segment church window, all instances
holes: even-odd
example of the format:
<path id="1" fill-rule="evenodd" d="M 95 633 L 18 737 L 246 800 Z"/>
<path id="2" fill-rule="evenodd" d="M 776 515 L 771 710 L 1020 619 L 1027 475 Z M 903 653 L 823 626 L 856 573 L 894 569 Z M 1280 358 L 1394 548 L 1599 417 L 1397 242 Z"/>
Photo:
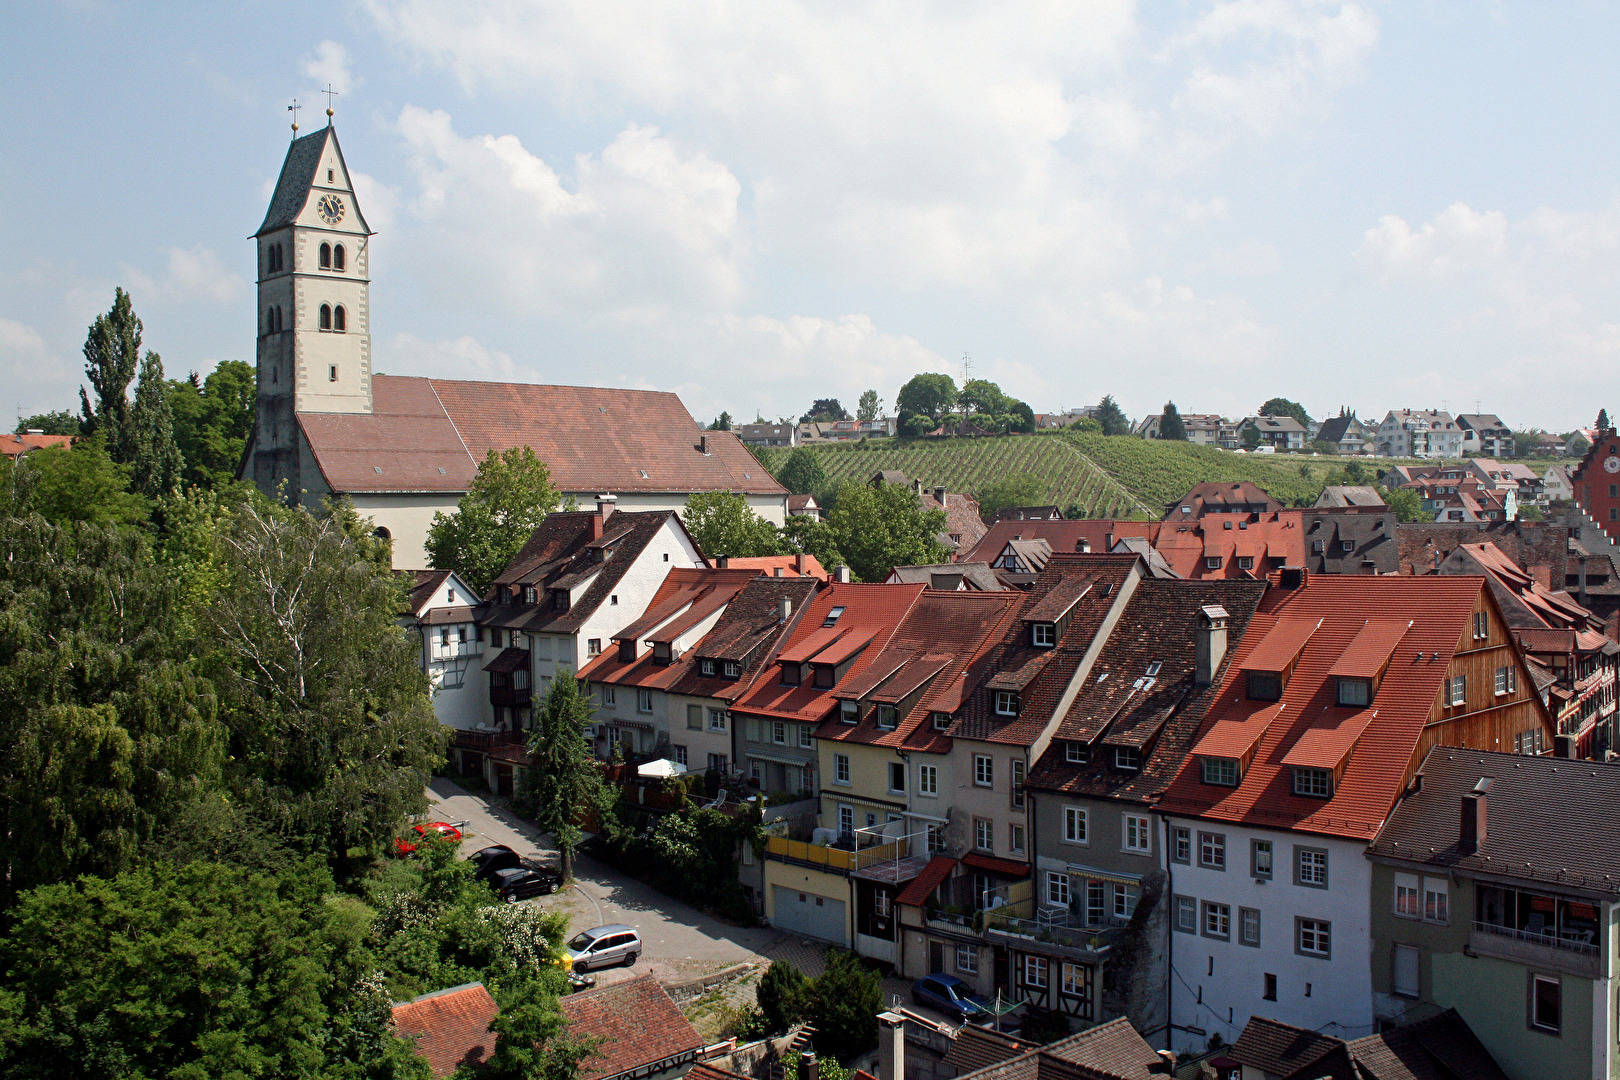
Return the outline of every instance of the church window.
<path id="1" fill-rule="evenodd" d="M 266 316 L 264 332 L 267 336 L 275 331 L 275 312 L 273 307 L 266 309 Z"/>
<path id="2" fill-rule="evenodd" d="M 338 271 L 344 271 L 346 268 L 345 250 L 343 244 L 336 244 L 333 250 L 333 268 Z"/>
<path id="3" fill-rule="evenodd" d="M 337 332 L 346 332 L 346 312 L 344 307 L 340 305 L 334 309 L 333 316 L 333 329 Z"/>
<path id="4" fill-rule="evenodd" d="M 329 168 L 327 171 L 327 179 L 329 183 L 334 182 L 334 170 Z"/>
<path id="5" fill-rule="evenodd" d="M 283 315 L 281 307 L 278 304 L 275 309 L 275 330 L 279 332 L 283 327 Z"/>
<path id="6" fill-rule="evenodd" d="M 337 382 L 337 369 L 336 365 L 331 365 L 329 368 L 329 381 L 333 382 Z"/>
<path id="7" fill-rule="evenodd" d="M 332 309 L 330 305 L 322 304 L 319 309 L 319 330 L 330 331 L 332 328 Z"/>
<path id="8" fill-rule="evenodd" d="M 319 248 L 319 264 L 322 269 L 330 269 L 332 266 L 332 249 L 330 244 L 323 242 Z"/>

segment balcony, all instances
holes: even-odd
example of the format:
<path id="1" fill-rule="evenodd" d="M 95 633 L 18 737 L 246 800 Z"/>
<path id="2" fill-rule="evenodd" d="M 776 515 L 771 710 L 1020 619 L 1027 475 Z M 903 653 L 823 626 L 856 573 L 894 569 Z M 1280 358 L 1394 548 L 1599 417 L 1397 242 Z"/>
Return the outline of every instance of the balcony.
<path id="1" fill-rule="evenodd" d="M 527 733 L 520 731 L 482 731 L 458 729 L 455 733 L 454 744 L 459 749 L 486 751 L 502 745 L 521 745 L 526 742 Z"/>
<path id="2" fill-rule="evenodd" d="M 1079 921 L 1068 912 L 1037 912 L 1034 918 L 1025 918 L 992 910 L 985 913 L 985 936 L 987 940 L 1027 951 L 1036 951 L 1096 962 L 1106 956 L 1125 928 L 1122 924 L 1094 925 L 1070 925 Z"/>
<path id="3" fill-rule="evenodd" d="M 778 836 L 768 836 L 766 840 L 766 858 L 846 876 L 855 875 L 891 884 L 898 884 L 915 876 L 929 861 L 926 831 L 860 846 L 864 841 L 882 839 L 882 829 L 857 830 L 852 844 L 835 846 L 811 843 Z"/>
<path id="4" fill-rule="evenodd" d="M 1571 936 L 1540 933 L 1474 920 L 1469 940 L 1469 951 L 1476 954 L 1559 971 L 1587 978 L 1602 978 L 1602 960 L 1596 941 L 1584 941 L 1584 935 Z"/>
<path id="5" fill-rule="evenodd" d="M 531 704 L 532 696 L 531 690 L 527 687 L 519 688 L 501 685 L 497 685 L 492 682 L 490 689 L 490 702 L 492 706 L 501 707 L 527 707 Z"/>
<path id="6" fill-rule="evenodd" d="M 482 644 L 479 640 L 443 642 L 434 639 L 429 645 L 429 661 L 440 662 L 479 655 L 482 653 Z"/>

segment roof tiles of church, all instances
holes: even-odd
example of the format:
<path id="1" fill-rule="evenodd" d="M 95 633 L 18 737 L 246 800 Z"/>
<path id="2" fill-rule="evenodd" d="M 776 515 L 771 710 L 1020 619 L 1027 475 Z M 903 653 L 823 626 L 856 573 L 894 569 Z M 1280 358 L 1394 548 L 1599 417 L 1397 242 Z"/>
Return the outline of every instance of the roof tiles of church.
<path id="1" fill-rule="evenodd" d="M 675 393 L 642 390 L 446 380 L 378 374 L 372 377 L 373 409 L 371 414 L 300 413 L 297 418 L 326 481 L 337 492 L 464 492 L 487 453 L 528 445 L 550 470 L 553 483 L 564 492 L 686 492 L 720 490 L 785 497 L 786 492 L 731 432 L 701 432 Z"/>

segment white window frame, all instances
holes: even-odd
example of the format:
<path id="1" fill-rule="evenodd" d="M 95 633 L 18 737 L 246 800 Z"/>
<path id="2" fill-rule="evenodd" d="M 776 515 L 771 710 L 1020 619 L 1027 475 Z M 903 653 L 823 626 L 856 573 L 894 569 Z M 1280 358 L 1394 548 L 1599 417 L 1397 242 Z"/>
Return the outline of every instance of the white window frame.
<path id="1" fill-rule="evenodd" d="M 1203 868 L 1224 871 L 1226 867 L 1226 839 L 1225 834 L 1212 832 L 1200 831 L 1198 835 L 1198 865 Z"/>
<path id="2" fill-rule="evenodd" d="M 1291 769 L 1291 783 L 1293 795 L 1312 798 L 1331 798 L 1333 793 L 1333 770 L 1323 768 L 1300 766 L 1296 766 Z"/>
<path id="3" fill-rule="evenodd" d="M 974 754 L 974 786 L 994 789 L 994 770 L 993 766 L 994 758 L 990 755 Z"/>
<path id="4" fill-rule="evenodd" d="M 1022 823 L 1012 822 L 1009 826 L 1009 854 L 1023 854 L 1025 850 L 1026 838 L 1025 827 Z"/>
<path id="5" fill-rule="evenodd" d="M 918 781 L 917 794 L 926 797 L 938 797 L 938 766 L 929 764 L 918 764 Z"/>
<path id="6" fill-rule="evenodd" d="M 843 786 L 847 786 L 851 783 L 850 758 L 848 754 L 834 753 L 834 783 Z"/>
<path id="7" fill-rule="evenodd" d="M 1325 849 L 1300 846 L 1295 845 L 1294 853 L 1295 884 L 1304 887 L 1326 889 L 1329 885 L 1329 852 Z"/>
<path id="8" fill-rule="evenodd" d="M 1033 954 L 1025 954 L 1023 962 L 1023 981 L 1025 985 L 1033 989 L 1044 991 L 1049 986 L 1048 962 L 1046 957 Z"/>
<path id="9" fill-rule="evenodd" d="M 1064 843 L 1084 846 L 1089 845 L 1089 809 L 1085 807 L 1064 806 Z"/>
<path id="10" fill-rule="evenodd" d="M 600 684 L 601 701 L 604 706 L 610 706 L 615 705 L 616 701 L 615 687 L 608 684 Z"/>
<path id="11" fill-rule="evenodd" d="M 1238 923 L 1238 941 L 1241 945 L 1258 948 L 1261 944 L 1261 913 L 1257 908 L 1240 907 Z"/>
<path id="12" fill-rule="evenodd" d="M 1396 917 L 1415 920 L 1421 918 L 1422 908 L 1421 881 L 1417 875 L 1394 873 L 1393 889 L 1392 912 Z"/>
<path id="13" fill-rule="evenodd" d="M 1205 900 L 1201 904 L 1200 932 L 1201 936 L 1219 940 L 1231 940 L 1231 905 L 1222 902 Z"/>
<path id="14" fill-rule="evenodd" d="M 994 695 L 994 709 L 996 714 L 1002 716 L 1017 716 L 1019 712 L 1019 697 L 1017 691 L 997 690 Z"/>
<path id="15" fill-rule="evenodd" d="M 1441 878 L 1423 877 L 1423 904 L 1421 912 L 1422 921 L 1438 925 L 1449 925 L 1449 889 L 1447 881 Z"/>
<path id="16" fill-rule="evenodd" d="M 1071 884 L 1069 876 L 1066 872 L 1054 871 L 1047 871 L 1047 888 L 1046 901 L 1048 905 L 1067 908 L 1071 901 Z"/>
<path id="17" fill-rule="evenodd" d="M 1394 996 L 1417 1001 L 1421 996 L 1421 952 L 1418 947 L 1394 942 L 1391 957 L 1391 992 Z M 1402 967 L 1410 969 L 1411 983 L 1402 982 Z"/>
<path id="18" fill-rule="evenodd" d="M 813 726 L 805 724 L 803 725 L 798 725 L 798 747 L 802 749 L 814 749 Z"/>
<path id="19" fill-rule="evenodd" d="M 1150 855 L 1152 832 L 1150 820 L 1147 816 L 1124 814 L 1122 825 L 1122 850 L 1131 854 Z"/>
<path id="20" fill-rule="evenodd" d="M 975 849 L 982 852 L 993 853 L 994 822 L 990 819 L 980 818 L 974 818 L 974 837 Z"/>
<path id="21" fill-rule="evenodd" d="M 640 714 L 650 715 L 653 711 L 653 702 L 652 691 L 647 689 L 637 689 L 637 713 Z"/>
<path id="22" fill-rule="evenodd" d="M 887 704 L 878 704 L 874 710 L 874 717 L 877 727 L 882 730 L 894 730 L 898 721 L 898 710 L 896 706 Z"/>
<path id="23" fill-rule="evenodd" d="M 1087 764 L 1089 757 L 1087 744 L 1079 742 L 1069 741 L 1064 743 L 1064 759 L 1067 764 Z"/>
<path id="24" fill-rule="evenodd" d="M 1310 918 L 1295 917 L 1295 949 L 1298 954 L 1309 957 L 1331 960 L 1331 946 L 1332 934 L 1330 921 Z"/>
<path id="25" fill-rule="evenodd" d="M 958 973 L 976 975 L 979 969 L 978 946 L 959 943 L 956 947 L 956 968 Z"/>
<path id="26" fill-rule="evenodd" d="M 1113 914 L 1116 919 L 1127 920 L 1133 915 L 1138 899 L 1137 887 L 1116 881 L 1112 886 L 1112 898 Z"/>
<path id="27" fill-rule="evenodd" d="M 1055 646 L 1056 640 L 1056 624 L 1045 622 L 1036 622 L 1031 624 L 1031 643 L 1033 647 L 1042 648 L 1050 648 Z"/>
<path id="28" fill-rule="evenodd" d="M 1198 902 L 1195 897 L 1184 895 L 1174 896 L 1173 929 L 1178 932 L 1193 934 L 1197 933 L 1199 920 L 1198 909 Z"/>
<path id="29" fill-rule="evenodd" d="M 712 732 L 725 733 L 728 729 L 727 711 L 723 709 L 709 708 L 708 713 L 708 730 Z"/>
<path id="30" fill-rule="evenodd" d="M 1009 759 L 1010 773 L 1010 802 L 1013 809 L 1023 809 L 1026 805 L 1026 795 L 1024 789 L 1024 784 L 1026 777 L 1026 766 L 1023 759 L 1017 757 Z"/>
<path id="31" fill-rule="evenodd" d="M 786 722 L 777 720 L 778 721 L 771 721 L 772 728 L 771 735 L 771 741 L 777 745 L 787 745 L 787 726 Z"/>
<path id="32" fill-rule="evenodd" d="M 1467 699 L 1466 674 L 1451 677 L 1447 682 L 1447 707 L 1457 707 L 1465 705 Z"/>

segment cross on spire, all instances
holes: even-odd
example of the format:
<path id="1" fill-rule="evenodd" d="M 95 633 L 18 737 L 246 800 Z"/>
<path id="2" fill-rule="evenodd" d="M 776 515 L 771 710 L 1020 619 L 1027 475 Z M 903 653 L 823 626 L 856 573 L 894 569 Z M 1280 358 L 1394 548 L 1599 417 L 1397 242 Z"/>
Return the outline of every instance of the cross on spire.
<path id="1" fill-rule="evenodd" d="M 326 95 L 328 99 L 328 103 L 326 113 L 330 123 L 334 113 L 333 104 L 333 100 L 336 96 L 340 96 L 339 92 L 334 90 L 330 81 L 328 86 L 320 92 Z"/>
<path id="2" fill-rule="evenodd" d="M 287 110 L 293 113 L 293 121 L 291 127 L 295 137 L 298 130 L 298 113 L 301 108 L 295 97 L 290 105 L 287 106 Z"/>

